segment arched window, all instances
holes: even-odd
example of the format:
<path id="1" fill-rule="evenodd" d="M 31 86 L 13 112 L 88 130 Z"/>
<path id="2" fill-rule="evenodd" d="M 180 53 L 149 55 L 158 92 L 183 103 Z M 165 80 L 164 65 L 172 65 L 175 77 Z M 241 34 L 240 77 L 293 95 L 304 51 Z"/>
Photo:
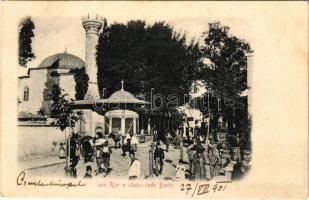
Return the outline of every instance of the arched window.
<path id="1" fill-rule="evenodd" d="M 27 86 L 25 86 L 24 91 L 24 101 L 28 101 L 29 99 L 29 87 Z"/>

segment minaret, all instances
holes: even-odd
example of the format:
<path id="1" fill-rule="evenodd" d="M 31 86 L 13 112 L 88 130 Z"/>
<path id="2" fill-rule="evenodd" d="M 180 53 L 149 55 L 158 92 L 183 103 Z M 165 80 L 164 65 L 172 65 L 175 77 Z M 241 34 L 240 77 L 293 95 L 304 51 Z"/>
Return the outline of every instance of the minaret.
<path id="1" fill-rule="evenodd" d="M 89 77 L 88 85 L 88 89 L 86 95 L 84 99 L 94 101 L 94 99 L 99 99 L 99 94 L 97 80 L 97 76 L 96 53 L 96 47 L 98 43 L 99 33 L 102 27 L 103 21 L 103 17 L 98 17 L 98 14 L 94 17 L 90 17 L 88 13 L 88 16 L 82 18 L 82 25 L 85 30 L 86 34 L 86 53 L 85 51 L 86 72 Z M 99 128 L 104 129 L 104 118 L 96 112 L 92 111 L 92 109 L 83 109 L 85 129 L 87 135 L 95 136 L 96 129 Z"/>
<path id="2" fill-rule="evenodd" d="M 82 18 L 82 24 L 85 30 L 86 34 L 86 56 L 85 60 L 86 64 L 86 73 L 88 74 L 89 78 L 88 85 L 88 89 L 86 94 L 85 99 L 90 99 L 99 98 L 99 95 L 97 81 L 97 75 L 96 54 L 96 47 L 98 43 L 99 33 L 102 27 L 103 21 L 103 17 L 98 17 L 98 14 L 94 17 L 90 17 L 88 13 L 88 16 Z"/>

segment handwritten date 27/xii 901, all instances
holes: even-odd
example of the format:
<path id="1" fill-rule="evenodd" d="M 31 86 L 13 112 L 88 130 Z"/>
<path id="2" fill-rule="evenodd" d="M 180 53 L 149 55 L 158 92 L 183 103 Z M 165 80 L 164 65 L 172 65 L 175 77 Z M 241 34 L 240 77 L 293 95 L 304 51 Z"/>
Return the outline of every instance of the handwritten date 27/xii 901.
<path id="1" fill-rule="evenodd" d="M 226 189 L 228 184 L 232 182 L 217 182 L 213 184 L 207 183 L 203 184 L 196 182 L 198 183 L 193 184 L 189 183 L 180 185 L 180 189 L 183 193 L 184 191 L 186 195 L 191 195 L 192 198 L 195 195 L 204 195 L 209 193 L 222 192 Z"/>

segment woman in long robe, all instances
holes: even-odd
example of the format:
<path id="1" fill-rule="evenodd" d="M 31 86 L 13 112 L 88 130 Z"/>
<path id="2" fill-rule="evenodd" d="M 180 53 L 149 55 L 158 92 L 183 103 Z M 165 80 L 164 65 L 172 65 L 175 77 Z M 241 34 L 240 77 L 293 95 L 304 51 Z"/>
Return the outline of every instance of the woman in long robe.
<path id="1" fill-rule="evenodd" d="M 198 140 L 197 143 L 197 144 L 191 149 L 196 151 L 196 153 L 193 158 L 194 175 L 194 179 L 197 180 L 205 180 L 206 178 L 206 169 L 205 165 L 206 163 L 206 159 L 204 155 L 205 149 L 201 144 Z"/>

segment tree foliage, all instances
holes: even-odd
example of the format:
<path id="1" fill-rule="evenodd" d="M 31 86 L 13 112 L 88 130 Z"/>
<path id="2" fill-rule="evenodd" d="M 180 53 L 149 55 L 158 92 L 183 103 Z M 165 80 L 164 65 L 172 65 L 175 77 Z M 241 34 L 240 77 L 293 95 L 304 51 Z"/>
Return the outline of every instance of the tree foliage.
<path id="1" fill-rule="evenodd" d="M 34 36 L 33 30 L 35 29 L 35 26 L 31 18 L 29 17 L 27 17 L 20 23 L 19 28 L 19 64 L 22 66 L 26 66 L 27 62 L 30 61 L 36 57 L 32 51 L 32 39 Z"/>
<path id="2" fill-rule="evenodd" d="M 239 97 L 241 93 L 247 89 L 247 59 L 245 54 L 251 50 L 249 45 L 247 42 L 229 34 L 229 26 L 222 26 L 219 22 L 209 23 L 209 31 L 203 34 L 203 39 L 205 44 L 201 50 L 204 57 L 210 60 L 212 64 L 208 64 L 204 74 L 204 80 L 209 88 L 211 88 L 214 93 L 219 95 L 223 98 L 227 100 L 233 100 Z"/>
<path id="3" fill-rule="evenodd" d="M 221 98 L 222 104 L 222 111 L 225 118 L 228 122 L 229 130 L 231 134 L 235 129 L 235 125 L 239 125 L 245 122 L 248 127 L 247 118 L 247 98 L 240 95 L 247 89 L 247 62 L 246 53 L 251 51 L 250 45 L 245 41 L 234 36 L 229 33 L 230 27 L 221 25 L 220 22 L 209 23 L 209 30 L 203 34 L 204 45 L 201 49 L 201 52 L 205 58 L 210 60 L 202 74 L 202 79 L 211 91 L 213 95 L 217 95 Z M 235 112 L 242 113 L 243 117 L 235 117 Z"/>
<path id="4" fill-rule="evenodd" d="M 43 91 L 43 99 L 42 106 L 40 110 L 41 114 L 44 115 L 50 115 L 50 107 L 52 103 L 53 91 L 53 86 L 55 85 L 59 85 L 60 78 L 58 72 L 53 70 L 54 69 L 48 69 L 47 72 L 47 76 L 45 84 L 44 83 L 45 87 Z"/>
<path id="5" fill-rule="evenodd" d="M 85 96 L 88 89 L 88 85 L 89 77 L 86 73 L 85 69 L 84 67 L 80 69 L 78 68 L 74 69 L 69 72 L 74 73 L 75 85 L 75 99 L 78 100 L 83 100 Z"/>
<path id="6" fill-rule="evenodd" d="M 52 86 L 52 100 L 53 102 L 51 106 L 51 117 L 55 119 L 54 120 L 51 125 L 53 125 L 60 128 L 61 131 L 65 130 L 65 128 L 70 127 L 74 127 L 77 120 L 81 119 L 80 118 L 72 109 L 69 103 L 68 96 L 67 94 L 62 94 L 63 90 L 56 84 Z"/>
<path id="7" fill-rule="evenodd" d="M 196 77 L 196 68 L 200 67 L 201 63 L 200 61 L 199 46 L 196 42 L 192 41 L 189 45 L 186 42 L 186 36 L 176 31 L 169 25 L 164 22 L 158 22 L 147 26 L 144 21 L 136 20 L 138 21 L 129 21 L 127 24 L 115 23 L 108 26 L 106 23 L 100 36 L 97 51 L 98 78 L 99 90 L 106 88 L 109 95 L 120 89 L 120 82 L 122 78 L 125 82 L 125 89 L 135 95 L 142 93 L 149 102 L 151 88 L 154 88 L 154 93 L 163 95 L 165 97 L 171 94 L 177 95 L 182 103 L 184 94 L 188 95 L 190 91 L 192 82 Z"/>
<path id="8" fill-rule="evenodd" d="M 211 91 L 210 104 L 211 108 L 217 108 L 217 100 L 216 96 L 220 97 L 221 109 L 225 121 L 228 121 L 229 127 L 229 131 L 232 132 L 235 125 L 240 130 L 246 131 L 244 127 L 248 126 L 247 111 L 247 98 L 242 97 L 242 93 L 247 89 L 247 59 L 245 54 L 251 50 L 250 45 L 245 41 L 234 36 L 229 33 L 229 27 L 221 25 L 220 22 L 209 23 L 209 30 L 202 35 L 203 46 L 200 46 L 196 41 L 187 42 L 186 35 L 176 31 L 169 25 L 163 22 L 157 22 L 151 25 L 147 25 L 144 21 L 136 20 L 138 21 L 130 21 L 126 24 L 120 23 L 115 23 L 110 25 L 104 24 L 103 30 L 100 35 L 97 50 L 98 80 L 99 89 L 102 96 L 103 87 L 107 89 L 107 97 L 116 91 L 120 89 L 120 82 L 122 78 L 125 82 L 125 90 L 137 95 L 141 93 L 145 96 L 148 102 L 150 99 L 151 88 L 154 88 L 154 93 L 163 95 L 165 98 L 172 94 L 178 97 L 181 106 L 184 102 L 184 95 L 188 96 L 192 88 L 192 83 L 197 80 L 202 80 Z M 216 125 L 220 114 L 218 109 L 212 109 L 213 115 L 211 123 Z M 202 63 L 203 59 L 207 59 L 211 62 L 207 64 Z M 235 116 L 239 113 L 239 117 Z"/>

